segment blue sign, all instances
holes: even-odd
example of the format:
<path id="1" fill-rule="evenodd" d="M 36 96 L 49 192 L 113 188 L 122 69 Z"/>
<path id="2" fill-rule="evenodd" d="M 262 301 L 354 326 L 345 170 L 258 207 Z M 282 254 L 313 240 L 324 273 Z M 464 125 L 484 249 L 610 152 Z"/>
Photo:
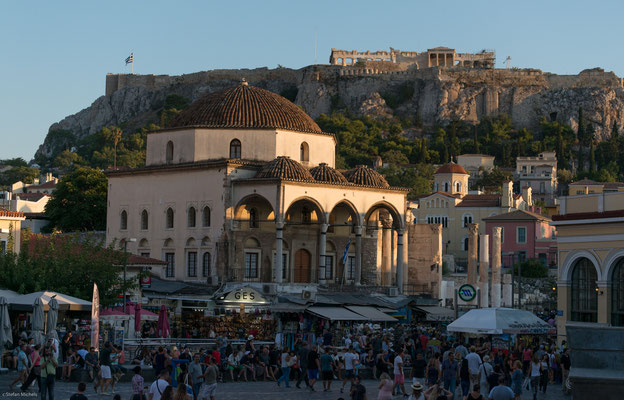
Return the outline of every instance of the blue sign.
<path id="1" fill-rule="evenodd" d="M 557 310 L 557 316 L 563 316 L 563 310 Z"/>
<path id="2" fill-rule="evenodd" d="M 460 286 L 458 290 L 458 295 L 461 300 L 465 302 L 469 302 L 473 300 L 474 300 L 475 296 L 476 298 L 477 292 L 473 285 L 467 284 L 463 284 L 465 285 Z"/>

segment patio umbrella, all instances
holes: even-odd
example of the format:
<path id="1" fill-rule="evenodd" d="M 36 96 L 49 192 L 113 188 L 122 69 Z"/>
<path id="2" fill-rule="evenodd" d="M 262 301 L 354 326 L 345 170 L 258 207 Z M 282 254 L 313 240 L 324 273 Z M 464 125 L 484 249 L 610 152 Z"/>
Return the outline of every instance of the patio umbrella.
<path id="1" fill-rule="evenodd" d="M 157 336 L 164 338 L 170 337 L 170 330 L 167 312 L 165 305 L 162 305 L 161 307 L 157 324 Z"/>
<path id="2" fill-rule="evenodd" d="M 505 308 L 484 308 L 471 310 L 447 326 L 448 332 L 457 332 L 498 335 L 505 334 L 546 334 L 551 329 L 550 325 L 533 314 L 531 312 L 517 309 Z"/>
<path id="3" fill-rule="evenodd" d="M 34 344 L 44 345 L 44 337 L 43 333 L 44 329 L 44 306 L 41 298 L 37 297 L 33 304 L 32 325 L 31 336 L 34 340 Z"/>
<path id="4" fill-rule="evenodd" d="M 0 297 L 0 346 L 4 347 L 8 343 L 12 343 L 12 336 L 11 323 L 8 310 L 8 303 L 5 297 Z"/>
<path id="5" fill-rule="evenodd" d="M 135 307 L 135 315 L 134 328 L 135 332 L 139 332 L 141 328 L 141 305 L 137 303 Z"/>
<path id="6" fill-rule="evenodd" d="M 46 328 L 46 337 L 51 338 L 58 339 L 58 335 L 56 329 L 57 322 L 58 318 L 58 310 L 59 306 L 58 301 L 53 297 L 48 303 L 48 307 L 49 307 L 47 315 Z"/>

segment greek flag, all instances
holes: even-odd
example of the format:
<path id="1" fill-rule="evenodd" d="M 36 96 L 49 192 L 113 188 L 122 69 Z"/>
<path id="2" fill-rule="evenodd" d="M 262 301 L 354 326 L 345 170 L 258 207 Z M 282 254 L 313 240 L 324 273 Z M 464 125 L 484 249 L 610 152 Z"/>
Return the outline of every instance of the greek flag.
<path id="1" fill-rule="evenodd" d="M 133 63 L 133 53 L 131 53 L 130 56 L 125 59 L 125 63 L 126 65 L 129 64 Z"/>
<path id="2" fill-rule="evenodd" d="M 350 237 L 346 245 L 345 249 L 342 259 L 343 266 L 344 264 L 345 266 L 348 259 L 348 256 L 351 239 Z"/>

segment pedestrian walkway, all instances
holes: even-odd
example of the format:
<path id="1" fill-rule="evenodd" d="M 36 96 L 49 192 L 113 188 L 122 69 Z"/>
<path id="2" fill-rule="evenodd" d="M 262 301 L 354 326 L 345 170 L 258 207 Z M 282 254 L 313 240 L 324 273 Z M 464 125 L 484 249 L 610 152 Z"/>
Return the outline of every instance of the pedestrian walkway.
<path id="1" fill-rule="evenodd" d="M 216 400 L 262 399 L 315 400 L 325 399 L 334 400 L 342 397 L 346 400 L 350 398 L 347 392 L 340 394 L 338 381 L 333 381 L 335 386 L 331 392 L 323 392 L 319 381 L 316 392 L 311 392 L 302 385 L 302 389 L 278 387 L 274 382 L 254 382 L 244 383 L 240 382 L 219 384 L 217 389 Z M 31 395 L 11 395 L 8 388 L 9 383 L 16 377 L 15 372 L 0 376 L 0 397 L 34 398 L 39 395 L 36 391 L 36 383 L 34 390 L 30 390 Z M 77 383 L 71 382 L 57 381 L 55 387 L 55 400 L 67 400 L 77 390 Z M 538 395 L 538 400 L 571 400 L 570 396 L 562 394 L 560 386 L 549 386 L 547 393 Z M 367 396 L 369 400 L 377 399 L 378 382 L 364 379 L 363 383 L 367 390 Z M 131 398 L 131 383 L 118 383 L 115 391 L 121 395 L 122 400 L 127 400 Z M 112 396 L 96 395 L 91 385 L 87 385 L 86 395 L 88 399 L 111 399 Z M 532 400 L 532 393 L 523 393 L 522 400 Z M 400 399 L 401 395 L 395 398 Z"/>

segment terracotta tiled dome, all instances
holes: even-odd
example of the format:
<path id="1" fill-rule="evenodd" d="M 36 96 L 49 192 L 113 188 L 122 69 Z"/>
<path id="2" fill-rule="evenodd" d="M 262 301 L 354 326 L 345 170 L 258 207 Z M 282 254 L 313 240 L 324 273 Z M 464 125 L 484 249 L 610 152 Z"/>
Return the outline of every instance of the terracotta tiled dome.
<path id="1" fill-rule="evenodd" d="M 390 186 L 386 180 L 381 174 L 374 170 L 364 165 L 359 165 L 353 169 L 348 171 L 345 175 L 346 179 L 350 182 L 358 185 L 362 185 L 379 187 L 386 188 Z"/>
<path id="2" fill-rule="evenodd" d="M 167 128 L 197 127 L 214 128 L 241 128 L 264 129 L 277 128 L 303 132 L 323 133 L 317 124 L 301 109 L 285 98 L 267 90 L 251 86 L 244 81 L 235 87 L 209 94 L 200 98 L 179 114 L 168 124 Z"/>
<path id="3" fill-rule="evenodd" d="M 326 163 L 322 163 L 315 167 L 310 169 L 310 173 L 316 181 L 344 184 L 348 183 L 347 179 L 338 171 L 336 169 L 329 167 Z"/>
<path id="4" fill-rule="evenodd" d="M 436 170 L 435 174 L 449 173 L 466 174 L 470 174 L 460 165 L 452 162 L 443 165 Z"/>
<path id="5" fill-rule="evenodd" d="M 286 156 L 280 156 L 266 164 L 256 176 L 256 178 L 275 179 L 281 179 L 303 181 L 314 181 L 313 177 L 307 169 L 302 165 Z"/>

